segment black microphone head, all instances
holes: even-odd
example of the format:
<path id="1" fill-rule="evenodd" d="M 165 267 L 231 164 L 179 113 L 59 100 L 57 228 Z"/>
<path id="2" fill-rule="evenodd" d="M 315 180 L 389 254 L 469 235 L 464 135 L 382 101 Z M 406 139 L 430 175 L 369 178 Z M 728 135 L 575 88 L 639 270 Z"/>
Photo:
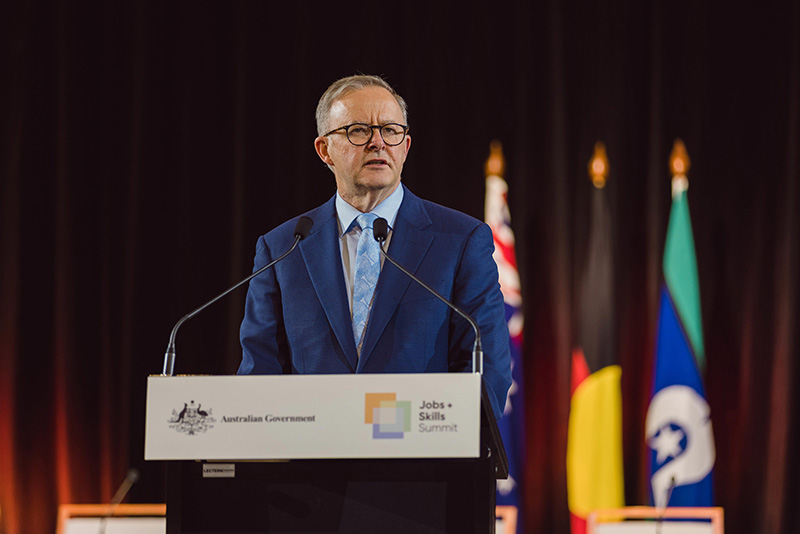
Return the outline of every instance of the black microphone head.
<path id="1" fill-rule="evenodd" d="M 132 468 L 128 470 L 126 477 L 131 484 L 133 484 L 137 482 L 139 478 L 140 474 L 138 470 L 134 468 Z"/>
<path id="2" fill-rule="evenodd" d="M 295 228 L 294 233 L 294 237 L 299 237 L 300 240 L 304 239 L 308 235 L 310 231 L 313 226 L 313 220 L 306 216 L 302 216 L 298 221 Z"/>
<path id="3" fill-rule="evenodd" d="M 376 240 L 381 243 L 387 240 L 388 234 L 388 222 L 383 218 L 379 217 L 374 221 L 373 226 L 373 233 Z"/>

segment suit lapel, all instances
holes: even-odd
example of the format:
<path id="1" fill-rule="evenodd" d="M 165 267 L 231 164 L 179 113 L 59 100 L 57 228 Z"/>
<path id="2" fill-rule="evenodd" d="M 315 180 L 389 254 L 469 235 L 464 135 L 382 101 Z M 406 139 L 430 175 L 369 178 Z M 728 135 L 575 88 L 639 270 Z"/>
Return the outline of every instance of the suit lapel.
<path id="1" fill-rule="evenodd" d="M 355 371 L 358 357 L 353 336 L 352 323 L 343 276 L 341 254 L 339 246 L 339 231 L 333 199 L 320 208 L 313 218 L 318 226 L 316 230 L 311 232 L 308 237 L 301 242 L 300 249 L 315 292 L 324 310 L 330 325 L 346 357 L 351 370 Z"/>
<path id="2" fill-rule="evenodd" d="M 396 261 L 411 272 L 415 273 L 431 245 L 433 238 L 430 232 L 422 231 L 432 222 L 424 208 L 420 199 L 405 188 L 403 200 L 396 219 L 387 253 Z M 358 363 L 358 370 L 362 369 L 398 306 L 410 283 L 415 283 L 406 275 L 386 260 L 383 266 L 373 300 L 373 306 L 367 326 L 361 353 Z"/>

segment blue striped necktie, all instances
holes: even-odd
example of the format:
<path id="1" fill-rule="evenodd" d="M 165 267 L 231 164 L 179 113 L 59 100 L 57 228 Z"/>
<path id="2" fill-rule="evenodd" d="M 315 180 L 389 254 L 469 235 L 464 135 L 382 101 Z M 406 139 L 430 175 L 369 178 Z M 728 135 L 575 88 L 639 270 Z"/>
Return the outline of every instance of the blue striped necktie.
<path id="1" fill-rule="evenodd" d="M 361 234 L 358 242 L 356 254 L 353 293 L 352 316 L 353 330 L 355 342 L 358 352 L 360 353 L 363 335 L 368 317 L 371 303 L 380 272 L 380 258 L 379 245 L 373 235 L 373 224 L 378 216 L 372 213 L 360 214 L 356 219 L 357 224 L 361 229 Z"/>

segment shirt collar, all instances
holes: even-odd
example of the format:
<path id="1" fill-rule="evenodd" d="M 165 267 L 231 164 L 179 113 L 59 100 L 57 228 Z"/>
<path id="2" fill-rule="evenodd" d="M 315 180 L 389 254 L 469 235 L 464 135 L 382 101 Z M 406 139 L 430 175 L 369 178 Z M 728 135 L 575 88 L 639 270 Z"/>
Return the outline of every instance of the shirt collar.
<path id="1" fill-rule="evenodd" d="M 387 220 L 390 229 L 392 229 L 400 206 L 402 202 L 404 194 L 404 188 L 401 183 L 394 192 L 371 211 L 373 213 Z M 340 226 L 343 231 L 342 235 L 346 234 L 350 230 L 355 218 L 362 213 L 348 203 L 336 192 L 335 205 Z"/>

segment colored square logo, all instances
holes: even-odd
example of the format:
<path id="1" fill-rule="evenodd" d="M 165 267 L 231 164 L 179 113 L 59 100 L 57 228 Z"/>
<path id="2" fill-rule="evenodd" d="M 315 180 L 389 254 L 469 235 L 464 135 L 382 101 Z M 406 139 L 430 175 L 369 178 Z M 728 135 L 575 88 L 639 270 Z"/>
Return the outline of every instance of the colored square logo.
<path id="1" fill-rule="evenodd" d="M 405 432 L 409 432 L 411 428 L 411 401 L 396 401 L 396 393 L 366 393 L 365 398 L 365 424 L 373 424 L 373 439 L 402 439 Z"/>

